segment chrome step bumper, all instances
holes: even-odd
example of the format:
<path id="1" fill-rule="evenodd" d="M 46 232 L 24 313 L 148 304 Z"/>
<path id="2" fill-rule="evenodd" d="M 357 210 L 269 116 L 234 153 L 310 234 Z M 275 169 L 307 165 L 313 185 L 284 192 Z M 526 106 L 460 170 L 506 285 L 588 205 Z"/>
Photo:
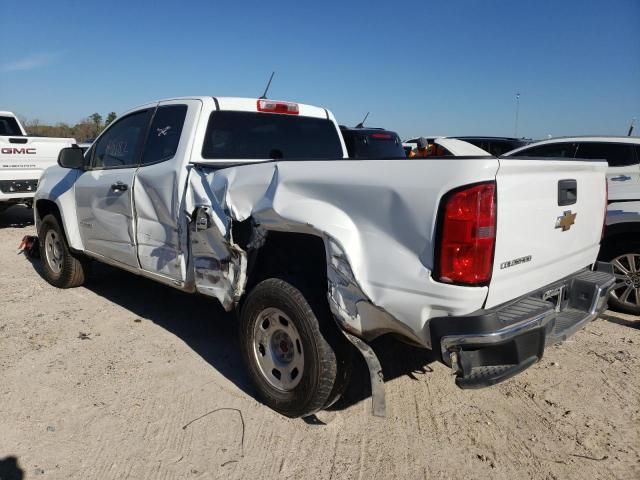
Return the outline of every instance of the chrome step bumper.
<path id="1" fill-rule="evenodd" d="M 441 360 L 456 371 L 456 384 L 462 388 L 478 388 L 495 384 L 507 379 L 524 370 L 541 359 L 546 345 L 562 342 L 605 310 L 608 295 L 615 281 L 611 265 L 599 261 L 594 270 L 583 270 L 517 300 L 495 308 L 460 317 L 444 317 L 431 320 L 430 326 L 433 346 L 440 346 Z"/>

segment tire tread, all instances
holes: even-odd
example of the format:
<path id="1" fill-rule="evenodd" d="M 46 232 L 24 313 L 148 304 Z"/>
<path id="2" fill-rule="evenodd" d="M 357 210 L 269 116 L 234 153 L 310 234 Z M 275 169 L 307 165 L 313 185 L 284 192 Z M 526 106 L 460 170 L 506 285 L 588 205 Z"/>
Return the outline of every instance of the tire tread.
<path id="1" fill-rule="evenodd" d="M 258 283 L 248 295 L 241 312 L 240 325 L 243 354 L 252 379 L 258 388 L 261 399 L 270 407 L 286 416 L 293 417 L 308 416 L 324 408 L 331 398 L 338 373 L 339 354 L 334 347 L 335 343 L 330 330 L 336 326 L 327 323 L 333 321 L 325 316 L 329 309 L 316 299 L 314 295 L 304 294 L 302 290 L 287 281 L 277 278 L 271 278 Z M 279 399 L 264 388 L 265 383 L 251 358 L 252 348 L 251 330 L 253 326 L 251 319 L 258 313 L 253 311 L 265 298 L 278 299 L 285 303 L 292 302 L 305 321 L 305 326 L 295 324 L 302 335 L 301 327 L 308 332 L 315 346 L 318 361 L 317 373 L 310 388 L 313 391 L 297 392 L 297 398 Z M 305 363 L 305 375 L 309 374 Z"/>
<path id="2" fill-rule="evenodd" d="M 67 241 L 65 233 L 55 215 L 49 214 L 43 218 L 39 233 L 40 255 L 42 259 L 44 276 L 49 283 L 59 288 L 73 288 L 83 285 L 85 281 L 87 268 L 86 261 L 73 253 L 70 249 Z M 47 264 L 45 248 L 45 240 L 47 229 L 53 229 L 57 232 L 61 239 L 64 252 L 63 266 L 60 275 L 56 276 L 49 268 Z"/>

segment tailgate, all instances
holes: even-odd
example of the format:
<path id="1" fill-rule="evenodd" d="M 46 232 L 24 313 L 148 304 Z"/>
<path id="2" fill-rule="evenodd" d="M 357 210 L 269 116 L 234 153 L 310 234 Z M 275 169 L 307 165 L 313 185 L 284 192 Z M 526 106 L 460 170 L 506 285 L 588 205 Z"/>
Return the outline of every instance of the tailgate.
<path id="1" fill-rule="evenodd" d="M 52 165 L 56 164 L 59 152 L 63 148 L 72 146 L 76 141 L 71 138 L 27 137 L 8 137 L 4 136 L 0 138 L 0 171 L 15 170 L 43 170 Z"/>
<path id="2" fill-rule="evenodd" d="M 605 175 L 607 164 L 599 161 L 584 161 L 543 159 L 499 158 L 500 166 L 496 177 L 497 189 L 497 228 L 493 272 L 485 307 L 490 308 L 543 287 L 594 263 L 598 254 L 606 203 Z"/>

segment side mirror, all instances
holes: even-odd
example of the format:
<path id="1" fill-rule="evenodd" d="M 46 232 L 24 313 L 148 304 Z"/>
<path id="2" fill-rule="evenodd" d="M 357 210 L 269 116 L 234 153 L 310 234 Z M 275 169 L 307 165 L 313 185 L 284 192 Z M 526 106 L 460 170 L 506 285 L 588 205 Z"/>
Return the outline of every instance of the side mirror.
<path id="1" fill-rule="evenodd" d="M 84 169 L 84 154 L 82 149 L 78 147 L 69 147 L 67 148 L 63 148 L 59 153 L 58 159 L 58 163 L 61 167 L 71 169 Z"/>

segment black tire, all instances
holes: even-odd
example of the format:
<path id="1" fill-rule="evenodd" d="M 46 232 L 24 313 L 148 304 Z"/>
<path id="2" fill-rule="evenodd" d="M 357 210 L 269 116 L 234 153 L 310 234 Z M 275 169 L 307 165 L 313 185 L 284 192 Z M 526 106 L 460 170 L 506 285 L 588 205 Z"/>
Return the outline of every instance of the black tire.
<path id="1" fill-rule="evenodd" d="M 344 387 L 344 368 L 340 366 L 345 363 L 343 342 L 325 301 L 314 300 L 314 295 L 305 295 L 291 283 L 280 279 L 270 278 L 256 285 L 248 295 L 240 312 L 240 341 L 243 355 L 250 377 L 256 388 L 260 399 L 272 409 L 288 417 L 300 417 L 310 415 L 322 409 L 337 398 Z M 259 350 L 256 330 L 264 312 L 274 308 L 285 314 L 294 326 L 302 344 L 301 355 L 304 360 L 304 367 L 297 384 L 291 390 L 285 391 L 272 385 L 273 378 L 269 379 L 267 374 L 262 371 L 258 361 Z"/>
<path id="2" fill-rule="evenodd" d="M 613 262 L 621 257 L 625 257 L 620 262 L 623 268 L 631 266 L 625 255 L 634 255 L 638 259 L 634 262 L 637 270 L 636 275 L 629 275 L 630 286 L 640 285 L 640 241 L 637 240 L 619 239 L 619 237 L 608 240 L 604 243 L 600 257 L 602 261 Z M 619 288 L 615 287 L 609 297 L 608 303 L 610 308 L 617 311 L 636 315 L 640 315 L 640 295 L 636 296 L 635 288 L 629 294 L 626 301 L 621 301 L 627 286 L 623 283 Z M 618 275 L 622 273 L 618 266 L 614 265 L 614 272 Z M 616 278 L 616 285 L 619 284 L 620 279 Z"/>
<path id="3" fill-rule="evenodd" d="M 339 357 L 338 366 L 338 371 L 336 376 L 336 380 L 328 399 L 323 408 L 327 409 L 330 407 L 335 405 L 342 397 L 350 381 L 353 368 L 353 348 L 345 342 L 340 342 L 342 343 L 340 351 L 343 352 Z"/>
<path id="4" fill-rule="evenodd" d="M 42 260 L 43 276 L 50 284 L 59 288 L 69 288 L 81 286 L 85 281 L 86 260 L 70 251 L 66 237 L 63 230 L 60 225 L 58 220 L 54 215 L 50 214 L 43 218 L 38 235 L 40 254 Z M 46 240 L 49 232 L 57 239 L 58 245 L 59 271 L 53 268 L 48 257 Z"/>

